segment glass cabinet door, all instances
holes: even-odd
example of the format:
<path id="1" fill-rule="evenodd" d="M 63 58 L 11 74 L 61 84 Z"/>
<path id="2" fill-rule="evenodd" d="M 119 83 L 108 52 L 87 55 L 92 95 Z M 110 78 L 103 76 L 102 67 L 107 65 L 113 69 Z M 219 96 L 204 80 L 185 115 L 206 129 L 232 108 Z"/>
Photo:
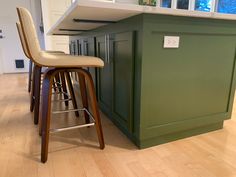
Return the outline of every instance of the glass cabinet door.
<path id="1" fill-rule="evenodd" d="M 221 13 L 225 13 L 236 14 L 236 0 L 218 0 L 218 2 L 217 11 Z"/>
<path id="2" fill-rule="evenodd" d="M 166 8 L 171 8 L 171 0 L 162 0 L 160 6 Z"/>
<path id="3" fill-rule="evenodd" d="M 189 8 L 189 0 L 177 0 L 177 9 L 184 9 L 188 10 Z"/>
<path id="4" fill-rule="evenodd" d="M 193 10 L 201 11 L 210 12 L 212 7 L 212 0 L 196 0 L 195 3 L 195 9 Z"/>

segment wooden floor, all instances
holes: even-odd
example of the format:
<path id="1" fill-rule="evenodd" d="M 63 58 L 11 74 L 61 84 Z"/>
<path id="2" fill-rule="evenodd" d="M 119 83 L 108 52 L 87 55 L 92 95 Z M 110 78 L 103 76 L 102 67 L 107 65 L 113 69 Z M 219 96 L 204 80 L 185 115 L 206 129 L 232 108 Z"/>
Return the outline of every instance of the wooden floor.
<path id="1" fill-rule="evenodd" d="M 96 135 L 94 128 L 88 128 L 60 133 L 51 135 L 50 140 L 49 159 L 46 164 L 42 164 L 39 159 L 40 151 L 40 139 L 37 126 L 33 126 L 33 114 L 29 112 L 29 95 L 27 92 L 27 78 L 25 74 L 13 74 L 11 75 L 0 75 L 0 177 L 100 177 L 166 177 L 236 177 L 236 107 L 233 115 L 233 119 L 225 122 L 224 129 L 158 146 L 142 150 L 138 150 L 104 115 L 102 120 L 105 138 L 106 146 L 105 150 L 99 150 Z M 53 117 L 53 126 L 60 126 L 63 124 L 72 124 L 80 121 L 71 114 L 66 117 Z M 61 105 L 57 105 L 52 109 L 57 109 Z"/>

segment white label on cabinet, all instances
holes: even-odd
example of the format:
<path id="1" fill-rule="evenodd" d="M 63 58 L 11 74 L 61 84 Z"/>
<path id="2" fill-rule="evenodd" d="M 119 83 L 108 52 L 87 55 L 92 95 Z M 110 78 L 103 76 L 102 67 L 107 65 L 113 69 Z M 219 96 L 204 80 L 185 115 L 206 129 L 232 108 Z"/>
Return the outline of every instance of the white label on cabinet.
<path id="1" fill-rule="evenodd" d="M 178 36 L 164 36 L 164 46 L 162 47 L 167 48 L 179 48 L 180 37 Z"/>

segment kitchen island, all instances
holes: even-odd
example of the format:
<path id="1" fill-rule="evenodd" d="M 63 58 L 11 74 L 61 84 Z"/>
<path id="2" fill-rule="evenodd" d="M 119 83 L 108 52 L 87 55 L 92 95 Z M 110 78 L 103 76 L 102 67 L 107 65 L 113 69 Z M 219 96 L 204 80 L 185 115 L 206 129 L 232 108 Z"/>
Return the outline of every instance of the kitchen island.
<path id="1" fill-rule="evenodd" d="M 91 55 L 103 58 L 105 65 L 103 69 L 97 69 L 89 68 L 95 83 L 98 102 L 102 111 L 139 147 L 143 148 L 215 130 L 222 128 L 225 120 L 231 117 L 235 88 L 236 21 L 236 15 L 229 15 L 223 14 L 169 9 L 95 1 L 81 0 L 74 3 L 52 28 L 48 33 L 54 35 L 70 35 L 70 50 L 72 55 Z"/>

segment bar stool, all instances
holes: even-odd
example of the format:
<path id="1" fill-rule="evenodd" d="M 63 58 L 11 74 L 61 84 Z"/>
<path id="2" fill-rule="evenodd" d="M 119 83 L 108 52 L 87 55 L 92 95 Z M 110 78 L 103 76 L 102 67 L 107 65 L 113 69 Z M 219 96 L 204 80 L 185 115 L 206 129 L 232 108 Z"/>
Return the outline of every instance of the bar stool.
<path id="1" fill-rule="evenodd" d="M 24 8 L 20 7 L 17 10 L 20 21 L 23 31 L 23 35 L 28 44 L 28 49 L 30 56 L 34 63 L 39 67 L 48 67 L 48 69 L 44 75 L 42 93 L 42 133 L 41 156 L 41 162 L 46 163 L 48 155 L 49 133 L 51 132 L 64 131 L 69 129 L 80 128 L 91 126 L 95 126 L 100 146 L 100 149 L 104 149 L 105 146 L 104 141 L 99 112 L 92 78 L 89 72 L 81 67 L 104 67 L 104 62 L 100 58 L 87 56 L 79 56 L 63 55 L 53 54 L 47 53 L 41 50 L 39 44 L 35 28 L 32 17 L 28 10 Z M 74 111 L 83 111 L 86 122 L 85 124 L 76 126 L 57 129 L 50 129 L 51 107 L 52 85 L 54 76 L 60 72 L 64 72 L 68 74 L 70 72 L 77 72 L 79 76 L 80 88 L 82 100 L 83 108 L 81 109 L 71 110 Z M 89 112 L 88 103 L 87 89 L 88 87 L 88 92 L 90 100 L 91 108 L 92 113 Z"/>
<path id="2" fill-rule="evenodd" d="M 38 67 L 37 65 L 34 65 L 32 81 L 33 82 L 31 92 L 30 111 L 33 112 L 34 110 L 34 123 L 38 125 L 39 115 L 40 95 L 41 79 L 41 73 L 42 67 Z M 73 87 L 69 86 L 69 90 L 71 97 L 70 99 L 67 90 L 65 78 L 65 73 L 63 72 L 64 73 L 60 73 L 55 76 L 53 86 L 55 93 L 62 93 L 64 96 L 64 100 L 56 100 L 59 101 L 64 101 L 65 103 L 65 107 L 69 105 L 68 101 L 70 101 L 71 99 L 74 109 L 78 109 L 77 105 L 73 89 Z M 30 59 L 30 63 L 33 63 L 28 50 L 28 44 L 25 40 L 23 36 L 22 26 L 18 21 L 16 24 L 19 36 L 24 54 L 26 55 L 26 57 Z M 62 55 L 66 53 L 59 51 L 45 51 L 45 52 L 53 54 L 60 54 Z M 70 77 L 67 77 L 67 83 L 68 85 L 72 85 Z M 80 113 L 76 112 L 75 113 L 75 114 L 78 118 L 79 114 Z M 30 80 L 31 78 L 31 74 L 29 74 L 30 76 Z"/>

